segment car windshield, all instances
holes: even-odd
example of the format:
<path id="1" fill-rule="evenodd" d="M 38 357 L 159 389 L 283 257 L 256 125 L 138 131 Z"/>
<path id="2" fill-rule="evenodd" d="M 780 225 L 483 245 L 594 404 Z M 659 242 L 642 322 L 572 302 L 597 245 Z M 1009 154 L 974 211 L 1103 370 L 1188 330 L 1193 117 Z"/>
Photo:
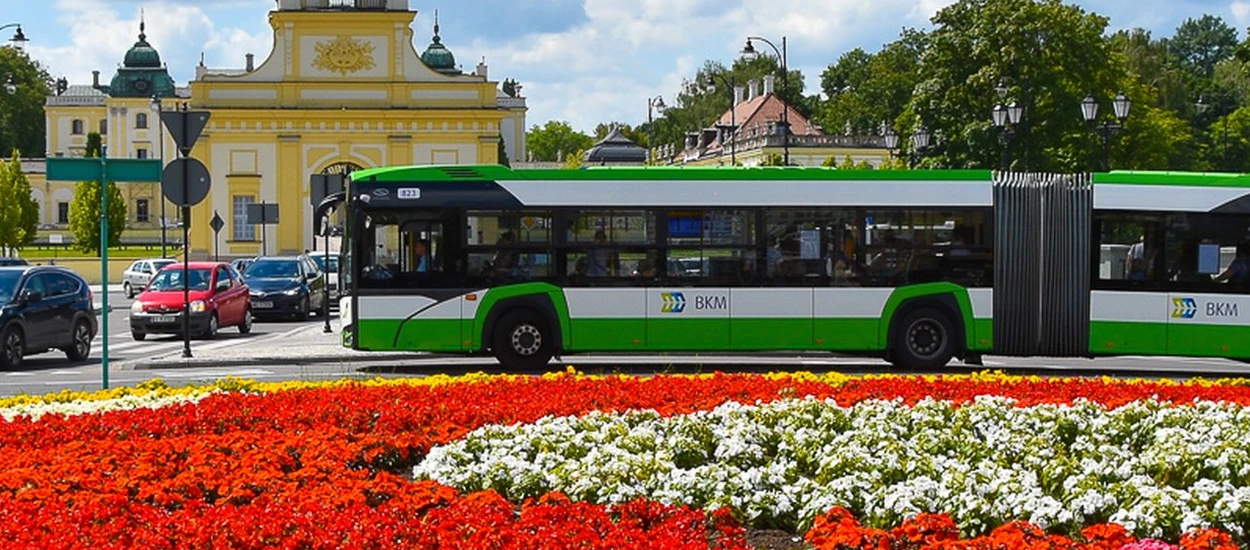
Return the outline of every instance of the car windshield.
<path id="1" fill-rule="evenodd" d="M 151 262 L 155 270 L 155 271 L 159 271 L 163 268 L 167 266 L 175 264 L 176 262 L 172 260 L 158 260 Z"/>
<path id="2" fill-rule="evenodd" d="M 313 256 L 314 260 L 322 271 L 337 272 L 339 260 L 338 256 Z M 328 259 L 328 268 L 327 265 L 327 257 Z"/>
<path id="3" fill-rule="evenodd" d="M 148 288 L 149 291 L 163 291 L 184 290 L 183 279 L 183 271 L 179 269 L 171 269 L 162 271 L 154 277 Z M 189 269 L 190 290 L 208 290 L 211 282 L 211 271 L 206 269 Z"/>
<path id="4" fill-rule="evenodd" d="M 15 294 L 22 275 L 20 271 L 0 271 L 0 304 L 4 304 L 9 302 L 13 298 Z"/>
<path id="5" fill-rule="evenodd" d="M 257 261 L 247 268 L 245 275 L 246 278 L 299 278 L 299 272 L 298 262 L 293 260 L 289 261 Z"/>

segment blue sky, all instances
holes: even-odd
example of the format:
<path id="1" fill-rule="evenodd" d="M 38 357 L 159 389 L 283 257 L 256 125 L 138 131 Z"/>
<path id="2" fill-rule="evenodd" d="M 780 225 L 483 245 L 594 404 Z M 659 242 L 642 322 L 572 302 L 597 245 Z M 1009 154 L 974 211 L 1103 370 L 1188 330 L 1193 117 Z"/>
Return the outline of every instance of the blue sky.
<path id="1" fill-rule="evenodd" d="M 553 119 L 568 120 L 578 129 L 589 130 L 598 122 L 615 120 L 632 123 L 646 121 L 646 98 L 662 95 L 668 100 L 705 59 L 732 60 L 748 35 L 789 38 L 790 65 L 804 71 L 810 91 L 818 87 L 820 71 L 844 51 L 859 46 L 871 51 L 897 36 L 901 27 L 927 27 L 929 17 L 952 0 L 454 0 L 410 0 L 411 8 L 419 12 L 415 28 L 419 50 L 429 43 L 433 11 L 439 9 L 444 41 L 469 71 L 484 56 L 494 79 L 519 79 L 529 100 L 531 126 Z M 136 37 L 140 10 L 145 10 L 149 37 L 181 86 L 189 82 L 202 53 L 208 67 L 241 68 L 246 53 L 255 53 L 259 64 L 270 52 L 272 40 L 266 17 L 275 0 L 0 0 L 0 25 L 20 21 L 30 39 L 29 50 L 57 76 L 66 76 L 74 83 L 90 83 L 92 69 L 101 70 L 106 81 Z M 1243 35 L 1250 22 L 1250 0 L 1075 0 L 1082 7 L 1109 16 L 1113 29 L 1142 27 L 1167 36 L 1183 19 L 1207 13 L 1221 15 Z"/>

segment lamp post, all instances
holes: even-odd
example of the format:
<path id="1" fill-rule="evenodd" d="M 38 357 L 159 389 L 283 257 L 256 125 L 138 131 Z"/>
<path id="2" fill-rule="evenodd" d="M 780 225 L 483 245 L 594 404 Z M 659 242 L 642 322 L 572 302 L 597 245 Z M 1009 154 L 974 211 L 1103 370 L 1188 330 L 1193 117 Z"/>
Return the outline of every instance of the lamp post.
<path id="1" fill-rule="evenodd" d="M 912 153 L 909 164 L 913 170 L 930 145 L 931 135 L 927 128 L 921 122 L 915 129 L 912 135 Z"/>
<path id="2" fill-rule="evenodd" d="M 157 95 L 153 95 L 151 102 L 151 110 L 157 113 L 157 119 L 156 123 L 158 127 L 159 137 L 159 153 L 163 170 L 165 163 L 164 142 L 165 142 L 163 129 L 164 125 L 160 118 L 163 108 L 162 99 Z M 167 258 L 167 244 L 166 227 L 167 225 L 165 199 L 162 192 L 159 198 L 160 206 L 161 252 L 161 258 Z"/>
<path id="3" fill-rule="evenodd" d="M 16 31 L 13 36 L 9 41 L 15 49 L 22 50 L 27 42 L 29 41 L 23 32 L 20 23 L 13 23 L 0 26 L 0 30 L 3 30 L 16 27 Z"/>
<path id="4" fill-rule="evenodd" d="M 1098 101 L 1090 94 L 1081 102 L 1081 111 L 1085 122 L 1090 126 L 1092 130 L 1100 134 L 1103 147 L 1103 166 L 1105 170 L 1110 171 L 1109 145 L 1111 136 L 1120 132 L 1124 127 L 1123 125 L 1127 118 L 1131 107 L 1131 101 L 1122 91 L 1112 101 L 1114 113 L 1116 121 L 1106 120 L 1098 123 L 1097 118 L 1099 107 Z"/>
<path id="5" fill-rule="evenodd" d="M 14 95 L 18 89 L 16 83 L 12 74 L 8 74 L 5 81 L 4 88 L 5 92 L 9 95 Z"/>
<path id="6" fill-rule="evenodd" d="M 728 135 L 726 136 L 730 143 L 731 153 L 731 166 L 736 166 L 736 129 L 737 131 L 736 119 L 735 90 L 736 82 L 732 74 L 728 77 L 722 74 L 714 73 L 709 75 L 708 84 L 708 91 L 715 91 L 717 77 L 727 86 L 730 96 L 730 107 L 729 109 L 731 117 Z M 724 128 L 718 125 L 719 130 Z M 724 143 L 722 139 L 722 152 Z"/>
<path id="7" fill-rule="evenodd" d="M 894 153 L 899 144 L 899 137 L 897 133 L 891 125 L 884 121 L 883 120 L 880 124 L 879 134 L 883 137 L 884 144 L 892 160 Z"/>
<path id="8" fill-rule="evenodd" d="M 742 59 L 749 61 L 756 59 L 758 55 L 752 41 L 759 40 L 771 47 L 781 61 L 782 69 L 782 86 L 784 98 L 789 98 L 788 89 L 787 37 L 783 36 L 781 40 L 781 47 L 779 48 L 771 41 L 763 37 L 753 36 L 747 38 L 747 42 L 741 53 Z M 789 166 L 790 162 L 789 145 L 790 129 L 788 113 L 789 107 L 783 98 L 782 122 L 784 165 Z"/>
<path id="9" fill-rule="evenodd" d="M 655 165 L 655 155 L 654 155 L 656 136 L 654 126 L 653 111 L 658 111 L 662 114 L 667 107 L 662 96 L 656 96 L 647 100 L 648 106 L 648 123 L 649 135 L 651 142 L 648 147 L 648 155 L 649 163 Z"/>
<path id="10" fill-rule="evenodd" d="M 1001 101 L 1005 101 L 1008 90 L 1004 82 L 1000 81 L 996 86 L 995 90 L 1000 100 L 991 111 L 992 124 L 999 132 L 1000 139 L 1004 146 L 1004 158 L 1001 170 L 1007 171 L 1011 169 L 1012 159 L 1011 150 L 1017 130 L 1022 121 L 1024 113 L 1024 108 L 1020 103 L 1013 101 L 1005 105 Z M 1028 170 L 1026 155 L 1026 171 Z"/>
<path id="11" fill-rule="evenodd" d="M 1231 110 L 1229 101 L 1221 96 L 1215 103 L 1215 114 L 1220 117 L 1222 125 L 1222 160 L 1221 171 L 1230 171 L 1228 156 L 1229 151 L 1228 142 L 1228 117 Z M 1204 115 L 1214 106 L 1206 100 L 1206 96 L 1203 94 L 1195 104 L 1196 109 L 1199 115 Z"/>

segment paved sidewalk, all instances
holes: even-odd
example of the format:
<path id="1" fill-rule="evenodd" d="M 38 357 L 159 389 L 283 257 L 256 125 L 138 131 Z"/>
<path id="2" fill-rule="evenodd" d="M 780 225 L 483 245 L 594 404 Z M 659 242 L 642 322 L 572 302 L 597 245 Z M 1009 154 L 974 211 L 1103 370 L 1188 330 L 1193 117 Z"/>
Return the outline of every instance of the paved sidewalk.
<path id="1" fill-rule="evenodd" d="M 134 370 L 178 368 L 194 368 L 212 366 L 296 365 L 334 363 L 349 364 L 387 362 L 394 363 L 400 361 L 429 358 L 429 354 L 416 353 L 364 352 L 352 350 L 341 345 L 337 322 L 332 322 L 332 333 L 326 334 L 322 325 L 304 326 L 285 332 L 262 337 L 245 345 L 219 345 L 213 342 L 192 343 L 192 358 L 183 358 L 179 351 L 149 359 L 126 364 L 124 368 Z"/>

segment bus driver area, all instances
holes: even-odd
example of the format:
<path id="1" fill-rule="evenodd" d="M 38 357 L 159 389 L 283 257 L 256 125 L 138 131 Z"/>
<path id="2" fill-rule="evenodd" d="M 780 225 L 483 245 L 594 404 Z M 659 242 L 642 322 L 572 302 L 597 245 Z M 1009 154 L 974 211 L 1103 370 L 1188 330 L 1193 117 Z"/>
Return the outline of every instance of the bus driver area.
<path id="1" fill-rule="evenodd" d="M 963 170 L 862 172 L 816 169 L 710 169 L 634 168 L 516 171 L 494 166 L 381 168 L 356 172 L 349 187 L 345 294 L 347 343 L 360 350 L 491 353 L 507 366 L 540 368 L 555 354 L 589 352 L 830 352 L 883 357 L 903 367 L 939 367 L 956 357 L 975 362 L 981 354 L 1071 357 L 1132 354 L 1249 358 L 1244 247 L 1250 222 L 1250 183 L 1240 176 L 1133 173 L 1048 175 Z"/>

